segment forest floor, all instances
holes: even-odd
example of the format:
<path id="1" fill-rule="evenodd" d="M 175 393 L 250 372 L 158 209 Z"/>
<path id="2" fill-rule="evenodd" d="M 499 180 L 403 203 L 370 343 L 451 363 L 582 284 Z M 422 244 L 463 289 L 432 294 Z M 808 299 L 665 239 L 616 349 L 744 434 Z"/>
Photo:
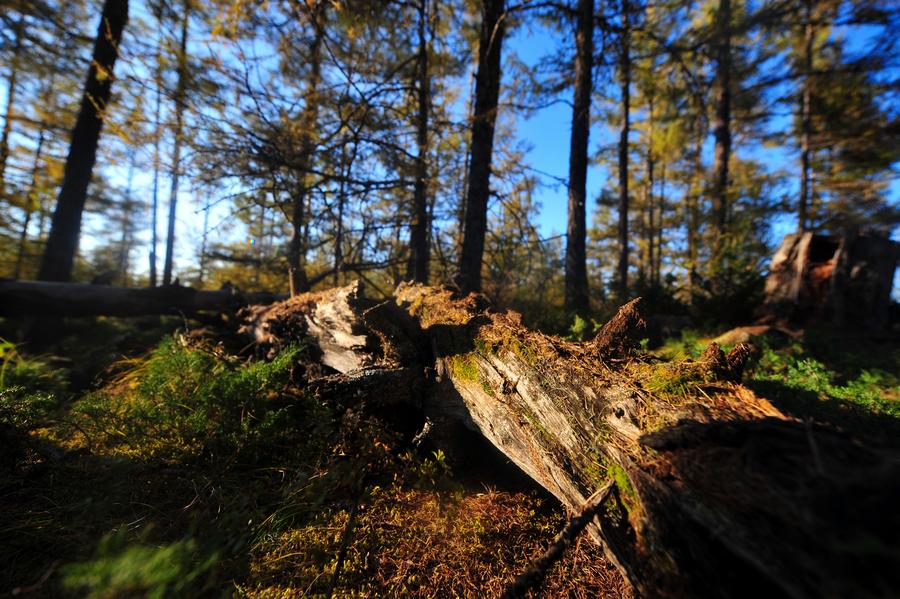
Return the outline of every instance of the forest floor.
<path id="1" fill-rule="evenodd" d="M 0 596 L 240 596 L 266 598 L 321 596 L 495 596 L 548 545 L 565 522 L 566 513 L 556 501 L 504 467 L 473 469 L 453 463 L 440 451 L 411 445 L 408 435 L 365 411 L 323 404 L 296 383 L 306 349 L 291 347 L 267 362 L 246 359 L 209 336 L 188 334 L 178 320 L 153 318 L 127 322 L 105 319 L 77 324 L 50 354 L 23 356 L 12 343 L 0 344 L 0 567 Z M 809 330 L 801 340 L 771 335 L 755 340 L 761 347 L 760 356 L 745 384 L 790 414 L 840 427 L 872 444 L 898 446 L 900 434 L 900 342 Z M 586 537 L 555 566 L 542 590 L 547 596 L 629 597 L 626 583 Z M 711 336 L 688 331 L 651 353 L 660 358 L 698 357 Z M 691 381 L 673 375 L 652 377 L 647 384 L 654 394 L 690 393 Z"/>

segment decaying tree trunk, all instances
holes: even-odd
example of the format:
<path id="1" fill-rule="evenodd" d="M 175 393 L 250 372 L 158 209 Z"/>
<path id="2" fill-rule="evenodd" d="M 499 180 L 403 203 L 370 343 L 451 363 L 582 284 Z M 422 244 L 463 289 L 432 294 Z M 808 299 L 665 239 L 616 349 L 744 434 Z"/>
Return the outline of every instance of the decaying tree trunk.
<path id="1" fill-rule="evenodd" d="M 268 293 L 244 293 L 234 290 L 203 291 L 177 285 L 164 286 L 146 289 L 84 284 L 0 279 L 0 316 L 32 315 L 45 317 L 104 316 L 130 316 L 164 314 L 181 314 L 188 315 L 200 312 L 218 312 L 235 311 L 249 304 L 273 303 L 287 296 Z"/>
<path id="2" fill-rule="evenodd" d="M 842 326 L 849 325 L 861 326 L 872 329 L 884 327 L 889 323 L 889 311 L 894 274 L 900 253 L 900 245 L 886 238 L 873 235 L 858 235 L 852 231 L 840 236 L 828 236 L 807 232 L 787 235 L 773 258 L 766 284 L 766 299 L 762 310 L 765 315 L 784 318 L 805 323 L 828 322 Z"/>
<path id="3" fill-rule="evenodd" d="M 326 387 L 344 381 L 346 398 L 354 377 L 368 380 L 367 402 L 410 400 L 439 428 L 455 420 L 472 427 L 569 508 L 577 511 L 588 497 L 612 480 L 615 485 L 589 530 L 640 595 L 651 597 L 840 597 L 890 594 L 900 588 L 897 543 L 900 520 L 895 507 L 900 496 L 900 462 L 894 457 L 867 448 L 838 431 L 794 420 L 736 382 L 750 349 L 741 345 L 726 357 L 714 344 L 699 361 L 668 365 L 634 353 L 644 325 L 638 300 L 625 305 L 591 342 L 571 343 L 527 329 L 516 312 L 493 312 L 480 296 L 454 297 L 449 289 L 403 284 L 389 302 L 366 301 L 358 284 L 317 294 L 305 294 L 273 306 L 247 308 L 245 329 L 267 350 L 306 338 L 320 350 L 321 362 L 335 371 Z M 680 391 L 654 392 L 667 377 L 681 382 Z"/>

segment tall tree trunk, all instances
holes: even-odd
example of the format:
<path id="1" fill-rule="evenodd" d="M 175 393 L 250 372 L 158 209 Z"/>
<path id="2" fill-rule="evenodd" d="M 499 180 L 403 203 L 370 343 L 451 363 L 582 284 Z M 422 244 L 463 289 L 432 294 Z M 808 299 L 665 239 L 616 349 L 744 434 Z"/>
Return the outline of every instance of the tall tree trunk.
<path id="1" fill-rule="evenodd" d="M 567 309 L 576 312 L 586 312 L 589 307 L 589 292 L 586 261 L 586 186 L 592 86 L 594 0 L 579 0 L 575 40 L 576 50 L 574 69 L 574 90 L 569 171 L 567 240 L 565 264 L 565 304 Z"/>
<path id="2" fill-rule="evenodd" d="M 300 180 L 292 202 L 292 223 L 293 231 L 288 253 L 290 291 L 292 295 L 308 291 L 309 285 L 306 269 L 306 250 L 308 243 L 307 203 L 309 194 L 309 183 L 315 145 L 315 132 L 317 128 L 319 101 L 319 88 L 321 81 L 321 70 L 324 17 L 327 3 L 317 0 L 310 9 L 310 19 L 313 30 L 313 38 L 310 51 L 309 72 L 304 109 L 302 116 L 302 127 L 299 154 L 297 158 L 297 173 Z"/>
<path id="3" fill-rule="evenodd" d="M 184 114 L 186 106 L 186 89 L 188 73 L 187 58 L 187 48 L 190 12 L 190 0 L 185 0 L 183 6 L 183 16 L 178 61 L 178 75 L 174 99 L 175 109 L 174 139 L 167 229 L 166 248 L 163 273 L 163 285 L 169 285 L 172 281 L 174 254 L 175 229 L 177 210 L 177 200 L 181 167 L 181 149 L 183 137 Z"/>
<path id="4" fill-rule="evenodd" d="M 25 19 L 24 15 L 20 15 L 14 27 L 14 33 L 13 52 L 10 64 L 10 69 L 6 84 L 7 95 L 4 116 L 4 123 L 0 138 L 0 199 L 7 199 L 5 174 L 9 155 L 9 141 L 12 129 L 12 123 L 19 72 L 19 61 L 23 46 Z"/>
<path id="5" fill-rule="evenodd" d="M 622 80 L 621 87 L 623 119 L 618 149 L 619 191 L 619 215 L 618 232 L 619 254 L 618 267 L 617 294 L 620 301 L 627 299 L 628 293 L 629 233 L 629 215 L 628 166 L 629 154 L 628 140 L 630 124 L 630 84 L 631 80 L 630 45 L 630 22 L 628 1 L 624 0 L 622 7 L 622 26 L 620 55 Z"/>
<path id="6" fill-rule="evenodd" d="M 805 232 L 808 226 L 808 214 L 809 204 L 812 192 L 811 185 L 811 151 L 810 147 L 811 127 L 811 93 L 812 59 L 814 35 L 814 30 L 812 22 L 812 0 L 805 0 L 804 5 L 805 16 L 803 65 L 804 73 L 801 103 L 801 168 L 800 195 L 798 205 L 798 231 Z"/>
<path id="7" fill-rule="evenodd" d="M 155 114 L 152 197 L 151 220 L 151 246 L 149 255 L 150 279 L 150 287 L 156 287 L 158 279 L 157 267 L 158 227 L 158 216 L 159 208 L 158 204 L 159 188 L 160 162 L 161 118 L 162 81 L 163 77 L 160 49 L 162 45 L 162 32 L 157 39 L 157 55 Z M 161 32 L 163 27 L 163 19 L 160 12 L 158 23 Z"/>
<path id="8" fill-rule="evenodd" d="M 703 142 L 706 135 L 698 116 L 695 126 L 695 147 L 692 153 L 694 165 L 692 176 L 692 183 L 686 197 L 687 244 L 688 262 L 688 281 L 689 301 L 693 301 L 698 283 L 699 275 L 698 270 L 699 252 L 700 216 L 700 203 L 703 187 L 702 181 L 704 173 L 702 162 L 702 150 Z"/>
<path id="9" fill-rule="evenodd" d="M 429 119 L 431 104 L 431 86 L 429 70 L 429 41 L 427 37 L 429 12 L 429 0 L 421 0 L 418 9 L 419 13 L 418 36 L 419 51 L 417 69 L 418 112 L 417 117 L 417 152 L 413 204 L 413 216 L 410 234 L 410 256 L 406 279 L 427 284 L 429 276 L 430 249 L 429 238 L 430 223 L 428 217 L 428 159 L 429 145 L 428 141 Z"/>
<path id="10" fill-rule="evenodd" d="M 113 79 L 113 68 L 118 55 L 118 47 L 128 15 L 128 0 L 105 0 L 85 86 L 64 169 L 63 182 L 59 194 L 38 278 L 47 281 L 70 281 L 78 244 L 82 215 L 96 157 L 98 143 L 104 116 L 109 104 Z"/>
<path id="11" fill-rule="evenodd" d="M 661 284 L 661 271 L 663 242 L 664 222 L 666 202 L 666 163 L 664 159 L 661 165 L 660 182 L 660 193 L 658 197 L 658 203 L 659 209 L 657 225 L 656 260 L 654 275 L 654 283 L 658 288 Z"/>
<path id="12" fill-rule="evenodd" d="M 19 243 L 14 272 L 14 278 L 17 279 L 21 278 L 27 242 L 28 231 L 33 213 L 33 202 L 36 191 L 38 173 L 41 165 L 43 148 L 46 136 L 46 127 L 42 121 L 40 128 L 31 172 L 30 181 L 26 197 L 25 216 L 20 234 Z"/>
<path id="13" fill-rule="evenodd" d="M 132 212 L 134 208 L 134 203 L 132 199 L 134 178 L 136 166 L 136 152 L 133 148 L 130 152 L 129 163 L 125 195 L 122 206 L 122 224 L 118 270 L 121 285 L 126 286 L 129 284 L 128 275 L 130 260 L 132 233 L 131 229 L 132 225 Z"/>
<path id="14" fill-rule="evenodd" d="M 208 192 L 207 193 L 204 204 L 203 234 L 202 236 L 199 261 L 199 270 L 197 286 L 201 289 L 203 288 L 207 265 L 208 260 L 207 255 L 207 246 L 209 227 L 209 222 L 210 202 Z M 263 231 L 260 242 L 261 243 L 265 233 L 265 229 L 263 225 Z"/>
<path id="15" fill-rule="evenodd" d="M 713 208 L 713 257 L 714 261 L 721 257 L 723 238 L 727 228 L 729 208 L 728 194 L 729 180 L 729 167 L 731 148 L 731 0 L 720 0 L 716 16 L 717 41 L 716 74 L 716 102 L 714 135 L 715 139 L 712 198 Z"/>
<path id="16" fill-rule="evenodd" d="M 501 74 L 501 58 L 502 44 L 505 31 L 505 0 L 483 0 L 481 29 L 478 56 L 478 67 L 475 90 L 475 107 L 471 132 L 470 171 L 465 206 L 465 217 L 462 248 L 455 282 L 463 293 L 481 290 L 481 271 L 487 223 L 487 210 L 490 191 L 490 178 L 494 131 L 498 105 Z"/>
<path id="17" fill-rule="evenodd" d="M 336 229 L 334 245 L 334 272 L 332 281 L 334 286 L 338 286 L 340 282 L 340 277 L 344 262 L 344 216 L 346 208 L 347 197 L 346 188 L 346 180 L 349 176 L 351 172 L 353 163 L 356 157 L 357 145 L 357 141 L 354 139 L 354 150 L 348 158 L 346 151 L 346 143 L 342 144 L 341 157 L 341 163 L 342 177 L 340 182 L 337 196 L 338 208 L 336 222 Z"/>
<path id="18" fill-rule="evenodd" d="M 652 285 L 655 281 L 654 273 L 655 265 L 655 248 L 656 230 L 654 196 L 654 179 L 655 159 L 652 148 L 653 138 L 653 97 L 649 97 L 648 114 L 648 136 L 646 160 L 647 180 L 646 190 L 647 220 L 647 230 L 646 239 L 648 264 L 647 262 L 648 280 Z"/>

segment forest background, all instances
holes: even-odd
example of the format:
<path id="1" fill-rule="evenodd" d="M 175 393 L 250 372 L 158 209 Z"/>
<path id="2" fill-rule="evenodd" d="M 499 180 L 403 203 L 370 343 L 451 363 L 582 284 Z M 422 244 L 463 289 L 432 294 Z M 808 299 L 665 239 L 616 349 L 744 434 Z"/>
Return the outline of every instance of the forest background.
<path id="1" fill-rule="evenodd" d="M 200 287 L 287 290 L 289 267 L 303 273 L 302 287 L 330 285 L 361 277 L 376 292 L 386 293 L 404 277 L 443 283 L 459 278 L 473 202 L 474 127 L 489 114 L 497 118 L 487 155 L 489 190 L 480 285 L 490 297 L 549 324 L 563 323 L 562 305 L 581 311 L 611 298 L 639 293 L 661 301 L 744 314 L 754 297 L 773 247 L 783 234 L 797 228 L 835 233 L 852 226 L 891 235 L 898 219 L 900 141 L 896 5 L 880 0 L 620 1 L 591 5 L 591 46 L 578 45 L 587 23 L 577 15 L 594 2 L 474 2 L 443 0 L 408 2 L 184 2 L 131 2 L 115 69 L 74 265 L 72 279 L 142 286 L 174 281 Z M 3 1 L 0 167 L 0 276 L 37 278 L 87 71 L 101 2 Z M 498 106 L 478 115 L 476 91 L 485 25 L 492 11 L 501 16 L 494 30 L 500 62 Z M 578 83 L 579 56 L 590 55 L 589 121 L 573 118 L 573 89 Z M 587 130 L 584 182 L 579 184 L 572 131 Z M 587 218 L 584 229 L 570 228 L 579 185 Z M 567 259 L 567 239 L 587 238 L 575 267 Z M 578 262 L 583 262 L 587 283 L 574 291 L 564 281 L 579 280 Z M 416 229 L 425 231 L 417 248 Z"/>

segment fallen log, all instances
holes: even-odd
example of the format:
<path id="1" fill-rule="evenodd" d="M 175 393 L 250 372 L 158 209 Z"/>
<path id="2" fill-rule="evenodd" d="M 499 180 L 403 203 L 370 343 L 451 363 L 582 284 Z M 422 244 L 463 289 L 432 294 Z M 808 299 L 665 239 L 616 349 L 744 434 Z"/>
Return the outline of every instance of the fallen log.
<path id="1" fill-rule="evenodd" d="M 269 347 L 305 340 L 320 348 L 323 361 L 350 379 L 360 370 L 408 368 L 405 373 L 421 391 L 420 406 L 437 429 L 454 420 L 473 427 L 525 472 L 574 511 L 611 480 L 615 484 L 589 530 L 640 595 L 651 597 L 832 597 L 893 595 L 900 589 L 900 513 L 900 459 L 869 448 L 838 431 L 789 418 L 769 402 L 735 382 L 751 349 L 743 345 L 727 356 L 714 344 L 699 362 L 659 363 L 636 353 L 643 327 L 639 302 L 628 303 L 592 342 L 574 343 L 528 330 L 517 313 L 492 311 L 480 296 L 456 297 L 447 289 L 402 284 L 391 301 L 376 304 L 363 298 L 359 284 L 322 293 L 299 296 L 279 305 L 247 310 L 247 331 Z M 665 388 L 668 378 L 679 381 L 674 390 Z"/>
<path id="2" fill-rule="evenodd" d="M 216 312 L 235 311 L 244 305 L 273 303 L 287 296 L 268 293 L 246 293 L 235 290 L 199 290 L 178 285 L 171 285 L 152 288 L 132 288 L 100 285 L 0 279 L 0 316 L 15 316 L 32 315 L 65 317 L 86 316 L 133 316 L 163 314 L 193 314 L 201 312 Z"/>

